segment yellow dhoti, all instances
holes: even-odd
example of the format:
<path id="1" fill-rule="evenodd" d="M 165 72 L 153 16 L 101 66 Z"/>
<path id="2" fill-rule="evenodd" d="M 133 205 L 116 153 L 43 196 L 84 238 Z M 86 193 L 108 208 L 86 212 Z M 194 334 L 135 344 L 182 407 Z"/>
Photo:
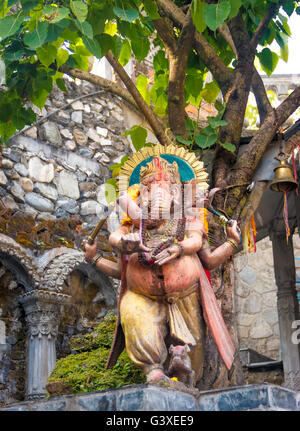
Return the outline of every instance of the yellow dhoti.
<path id="1" fill-rule="evenodd" d="M 202 377 L 203 369 L 203 350 L 204 328 L 202 316 L 200 310 L 198 290 L 183 297 L 177 297 L 174 293 L 175 301 L 170 303 L 142 295 L 128 290 L 124 295 L 121 301 L 120 307 L 121 323 L 125 337 L 126 349 L 131 360 L 138 366 L 143 369 L 146 374 L 155 368 L 159 368 L 163 369 L 168 355 L 168 348 L 170 344 L 189 344 L 192 367 L 196 375 L 196 381 Z"/>

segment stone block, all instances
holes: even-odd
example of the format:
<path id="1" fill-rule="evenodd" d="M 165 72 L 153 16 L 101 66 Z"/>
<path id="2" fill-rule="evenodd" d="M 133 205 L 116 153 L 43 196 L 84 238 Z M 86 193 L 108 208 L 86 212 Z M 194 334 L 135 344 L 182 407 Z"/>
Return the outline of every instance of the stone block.
<path id="1" fill-rule="evenodd" d="M 34 208 L 39 211 L 51 212 L 54 210 L 54 206 L 52 202 L 49 199 L 45 198 L 34 192 L 30 192 L 32 193 L 26 193 L 25 198 L 26 203 L 28 204 Z"/>
<path id="2" fill-rule="evenodd" d="M 7 195 L 2 198 L 2 200 L 6 208 L 14 210 L 14 209 L 18 209 L 18 206 L 12 197 Z"/>
<path id="3" fill-rule="evenodd" d="M 56 201 L 58 196 L 58 193 L 55 187 L 51 185 L 43 183 L 36 183 L 35 186 L 35 191 L 37 191 L 45 197 L 51 200 Z"/>
<path id="4" fill-rule="evenodd" d="M 247 299 L 245 307 L 245 311 L 250 314 L 255 314 L 261 311 L 261 305 L 262 299 L 260 295 L 253 293 L 251 293 L 251 294 Z"/>
<path id="5" fill-rule="evenodd" d="M 33 190 L 33 183 L 31 179 L 30 178 L 22 177 L 21 179 L 20 177 L 19 183 L 22 188 L 25 192 L 32 192 Z"/>
<path id="6" fill-rule="evenodd" d="M 107 137 L 108 133 L 108 129 L 99 127 L 96 128 L 97 134 L 98 134 L 105 138 Z"/>
<path id="7" fill-rule="evenodd" d="M 73 131 L 73 136 L 76 143 L 81 146 L 85 146 L 86 145 L 88 140 L 88 136 L 79 129 L 75 128 Z"/>
<path id="8" fill-rule="evenodd" d="M 241 272 L 240 270 L 239 276 L 241 279 L 242 280 L 249 285 L 253 284 L 256 280 L 257 276 L 256 272 L 251 267 L 247 266 L 245 266 Z"/>
<path id="9" fill-rule="evenodd" d="M 56 400 L 55 399 L 51 400 L 42 402 L 38 402 L 34 405 L 32 406 L 31 411 L 61 411 L 65 410 L 66 405 L 66 401 L 63 399 L 58 399 Z"/>
<path id="10" fill-rule="evenodd" d="M 71 116 L 72 121 L 73 121 L 78 124 L 82 124 L 83 114 L 82 116 L 82 111 L 76 111 L 72 113 Z"/>
<path id="11" fill-rule="evenodd" d="M 56 214 L 58 214 L 57 212 L 60 210 L 62 210 L 70 214 L 77 214 L 79 210 L 79 206 L 76 200 L 68 198 L 69 197 L 60 197 L 56 202 Z"/>
<path id="12" fill-rule="evenodd" d="M 10 192 L 14 197 L 17 202 L 25 203 L 24 202 L 24 191 L 21 186 L 16 182 L 14 180 L 10 188 Z"/>
<path id="13" fill-rule="evenodd" d="M 62 129 L 60 132 L 63 137 L 67 139 L 72 139 L 73 137 L 73 136 L 69 129 Z"/>
<path id="14" fill-rule="evenodd" d="M 80 194 L 79 192 L 77 176 L 64 170 L 62 170 L 59 175 L 57 186 L 58 194 L 64 196 L 77 200 L 79 198 Z"/>
<path id="15" fill-rule="evenodd" d="M 120 393 L 118 397 L 117 406 L 117 410 L 133 411 L 144 410 L 143 399 L 143 389 L 141 388 L 136 387 L 136 388 L 130 390 L 130 389 L 125 390 Z"/>
<path id="16" fill-rule="evenodd" d="M 76 111 L 77 110 L 84 110 L 84 106 L 82 102 L 80 100 L 73 102 L 71 105 L 72 109 Z"/>
<path id="17" fill-rule="evenodd" d="M 291 410 L 297 410 L 297 400 L 295 394 L 295 392 L 282 387 L 270 386 L 269 391 L 270 402 L 271 406 L 273 406 L 278 409 Z"/>
<path id="18" fill-rule="evenodd" d="M 249 335 L 251 338 L 258 339 L 270 337 L 273 333 L 273 332 L 270 326 L 266 321 L 259 317 L 254 322 L 250 330 L 250 334 Z"/>
<path id="19" fill-rule="evenodd" d="M 72 140 L 68 140 L 65 142 L 65 146 L 67 150 L 71 151 L 75 151 L 77 147 L 76 146 L 75 142 Z"/>
<path id="20" fill-rule="evenodd" d="M 49 142 L 56 145 L 61 146 L 62 144 L 62 140 L 57 124 L 53 122 L 49 121 L 40 126 L 40 135 L 41 139 Z"/>
<path id="21" fill-rule="evenodd" d="M 96 393 L 89 395 L 83 395 L 78 398 L 77 402 L 80 410 L 89 411 L 116 411 L 116 393 L 112 391 L 107 391 L 104 393 Z"/>
<path id="22" fill-rule="evenodd" d="M 4 172 L 1 169 L 0 172 L 0 185 L 6 185 L 8 181 L 6 176 Z"/>
<path id="23" fill-rule="evenodd" d="M 87 201 L 82 203 L 81 205 L 81 209 L 80 214 L 84 216 L 85 215 L 97 214 L 97 215 L 101 213 L 103 209 L 103 206 L 93 200 L 89 200 Z"/>
<path id="24" fill-rule="evenodd" d="M 22 176 L 26 177 L 28 174 L 28 169 L 21 163 L 17 163 L 14 165 L 14 169 Z"/>
<path id="25" fill-rule="evenodd" d="M 2 320 L 0 320 L 0 344 L 6 344 L 6 326 L 4 321 Z"/>
<path id="26" fill-rule="evenodd" d="M 41 161 L 39 157 L 34 157 L 29 160 L 29 177 L 35 181 L 45 183 L 51 183 L 54 178 L 54 167 L 52 163 L 45 163 Z"/>

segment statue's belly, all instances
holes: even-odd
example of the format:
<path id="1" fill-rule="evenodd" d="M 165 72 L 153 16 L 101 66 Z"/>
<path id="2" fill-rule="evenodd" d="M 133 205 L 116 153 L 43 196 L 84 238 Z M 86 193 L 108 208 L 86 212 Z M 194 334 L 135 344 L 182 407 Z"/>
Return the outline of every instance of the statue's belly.
<path id="1" fill-rule="evenodd" d="M 197 255 L 189 256 L 184 256 L 179 259 L 174 260 L 160 268 L 156 266 L 149 266 L 149 268 L 140 265 L 137 258 L 137 254 L 135 254 L 130 257 L 127 268 L 126 277 L 128 290 L 129 289 L 145 295 L 158 295 L 183 290 L 198 282 L 199 278 L 199 267 L 200 263 Z"/>

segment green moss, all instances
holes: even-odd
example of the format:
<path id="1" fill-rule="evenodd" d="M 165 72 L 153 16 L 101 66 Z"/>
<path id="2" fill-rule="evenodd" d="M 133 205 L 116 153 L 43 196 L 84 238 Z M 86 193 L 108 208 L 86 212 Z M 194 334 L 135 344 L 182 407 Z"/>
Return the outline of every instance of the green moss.
<path id="1" fill-rule="evenodd" d="M 58 361 L 53 371 L 48 380 L 48 383 L 61 382 L 72 388 L 72 393 L 88 392 L 120 387 L 125 385 L 145 383 L 145 375 L 131 362 L 125 350 L 120 356 L 115 366 L 111 369 L 105 371 L 105 367 L 113 337 L 116 321 L 116 317 L 113 313 L 109 313 L 101 324 L 95 328 L 93 334 L 88 334 L 83 337 L 74 337 L 71 341 L 72 348 L 76 349 L 79 353 L 70 355 Z"/>

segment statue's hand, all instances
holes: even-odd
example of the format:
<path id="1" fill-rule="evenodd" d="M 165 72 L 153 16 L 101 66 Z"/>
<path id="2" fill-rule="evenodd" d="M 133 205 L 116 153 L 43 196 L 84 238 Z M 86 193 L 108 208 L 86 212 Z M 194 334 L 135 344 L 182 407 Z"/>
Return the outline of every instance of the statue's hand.
<path id="1" fill-rule="evenodd" d="M 231 227 L 227 225 L 226 228 L 227 232 L 227 236 L 229 239 L 233 239 L 235 241 L 239 244 L 240 242 L 240 230 L 239 228 L 236 220 L 231 220 L 232 224 L 232 226 Z"/>
<path id="2" fill-rule="evenodd" d="M 180 246 L 178 244 L 174 244 L 172 245 L 161 252 L 155 256 L 155 263 L 160 266 L 165 264 L 176 258 L 180 256 L 181 252 L 182 251 Z"/>
<path id="3" fill-rule="evenodd" d="M 96 255 L 97 249 L 97 242 L 95 241 L 94 240 L 93 244 L 88 244 L 88 242 L 84 242 L 83 245 L 85 252 L 85 253 L 84 257 L 87 262 L 91 262 L 92 258 Z"/>
<path id="4" fill-rule="evenodd" d="M 127 254 L 131 254 L 136 252 L 143 251 L 149 252 L 151 249 L 143 245 L 141 242 L 139 233 L 130 233 L 122 236 L 118 244 L 118 247 L 121 252 Z"/>

